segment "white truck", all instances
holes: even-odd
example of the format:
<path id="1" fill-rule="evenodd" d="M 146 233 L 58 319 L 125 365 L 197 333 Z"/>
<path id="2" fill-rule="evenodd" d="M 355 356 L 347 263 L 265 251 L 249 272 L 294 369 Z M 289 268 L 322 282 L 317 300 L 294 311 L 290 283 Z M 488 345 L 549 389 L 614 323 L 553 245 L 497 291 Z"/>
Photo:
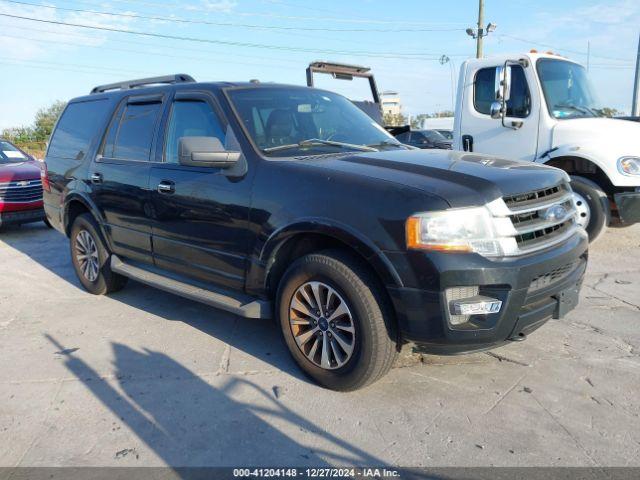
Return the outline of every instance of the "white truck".
<path id="1" fill-rule="evenodd" d="M 593 242 L 612 221 L 618 226 L 626 226 L 640 221 L 640 123 L 602 117 L 584 66 L 555 54 L 532 52 L 520 55 L 502 55 L 464 61 L 461 67 L 454 124 L 454 149 L 495 155 L 501 157 L 544 163 L 562 169 L 570 175 L 581 222 Z"/>

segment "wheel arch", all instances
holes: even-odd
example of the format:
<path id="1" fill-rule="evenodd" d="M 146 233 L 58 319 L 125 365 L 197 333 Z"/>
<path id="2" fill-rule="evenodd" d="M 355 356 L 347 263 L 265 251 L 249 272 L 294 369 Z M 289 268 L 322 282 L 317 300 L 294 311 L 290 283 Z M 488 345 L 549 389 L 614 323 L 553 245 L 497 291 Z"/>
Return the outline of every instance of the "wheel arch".
<path id="1" fill-rule="evenodd" d="M 564 171 L 570 175 L 576 175 L 588 179 L 596 184 L 612 199 L 615 188 L 606 172 L 598 162 L 589 157 L 572 154 L 566 152 L 549 158 L 544 164 L 558 168 Z"/>
<path id="2" fill-rule="evenodd" d="M 284 227 L 273 233 L 262 249 L 260 256 L 260 261 L 265 267 L 262 281 L 265 292 L 270 295 L 274 293 L 279 281 L 287 267 L 296 259 L 306 254 L 327 249 L 340 249 L 349 252 L 371 269 L 383 287 L 387 285 L 402 286 L 402 282 L 397 272 L 389 260 L 380 249 L 367 239 L 346 225 L 341 225 L 325 221 L 305 221 Z"/>
<path id="3" fill-rule="evenodd" d="M 67 196 L 64 206 L 62 220 L 63 227 L 66 235 L 69 237 L 71 233 L 71 228 L 76 217 L 84 213 L 88 213 L 92 215 L 99 227 L 101 233 L 106 241 L 109 242 L 108 238 L 104 229 L 103 224 L 100 220 L 101 217 L 97 208 L 91 200 L 85 195 L 78 193 L 74 193 Z"/>

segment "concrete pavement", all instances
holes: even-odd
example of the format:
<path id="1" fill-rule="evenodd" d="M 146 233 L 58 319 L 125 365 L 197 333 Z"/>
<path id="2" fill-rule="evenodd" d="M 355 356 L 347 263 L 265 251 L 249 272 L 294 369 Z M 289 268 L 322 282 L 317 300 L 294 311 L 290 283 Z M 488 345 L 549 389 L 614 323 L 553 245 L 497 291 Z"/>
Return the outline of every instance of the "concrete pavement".
<path id="1" fill-rule="evenodd" d="M 318 388 L 299 373 L 272 323 L 241 318 L 132 282 L 123 291 L 108 297 L 95 297 L 82 290 L 71 268 L 67 238 L 38 224 L 0 231 L 0 466 L 283 466 L 287 465 L 512 466 L 640 466 L 640 401 L 640 228 L 612 229 L 592 248 L 587 280 L 578 309 L 561 321 L 551 321 L 525 341 L 490 352 L 457 357 L 419 356 L 407 350 L 389 375 L 368 389 L 343 395 Z"/>

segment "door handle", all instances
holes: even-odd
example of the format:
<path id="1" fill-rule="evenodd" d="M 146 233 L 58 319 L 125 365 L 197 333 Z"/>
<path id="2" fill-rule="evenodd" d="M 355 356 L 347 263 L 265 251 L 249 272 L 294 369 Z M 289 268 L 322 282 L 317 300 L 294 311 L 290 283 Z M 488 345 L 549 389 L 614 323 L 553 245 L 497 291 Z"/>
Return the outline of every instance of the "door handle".
<path id="1" fill-rule="evenodd" d="M 103 178 L 101 173 L 96 172 L 92 174 L 90 178 L 92 183 L 97 184 L 103 183 L 102 182 Z"/>
<path id="2" fill-rule="evenodd" d="M 170 181 L 162 181 L 158 184 L 157 189 L 157 191 L 162 194 L 171 194 L 175 192 L 175 186 L 174 182 Z"/>
<path id="3" fill-rule="evenodd" d="M 473 136 L 469 135 L 462 135 L 462 142 L 463 150 L 467 152 L 473 152 Z"/>

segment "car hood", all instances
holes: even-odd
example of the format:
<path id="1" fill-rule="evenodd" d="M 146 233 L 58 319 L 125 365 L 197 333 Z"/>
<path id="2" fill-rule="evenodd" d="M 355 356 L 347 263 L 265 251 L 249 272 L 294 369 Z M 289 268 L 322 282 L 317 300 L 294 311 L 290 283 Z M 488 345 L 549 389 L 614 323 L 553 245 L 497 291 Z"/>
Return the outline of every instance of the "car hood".
<path id="1" fill-rule="evenodd" d="M 614 153 L 616 157 L 627 155 L 640 156 L 640 123 L 631 121 L 607 118 L 583 118 L 581 119 L 570 119 L 558 121 L 553 130 L 553 147 L 561 147 L 567 145 L 590 146 L 602 149 L 608 153 Z"/>
<path id="2" fill-rule="evenodd" d="M 14 163 L 0 163 L 0 183 L 5 183 L 15 181 L 40 179 L 40 170 L 39 163 L 35 161 L 21 161 Z"/>
<path id="3" fill-rule="evenodd" d="M 338 172 L 361 175 L 421 190 L 429 194 L 438 196 L 448 202 L 452 208 L 482 205 L 503 196 L 517 194 L 551 187 L 568 180 L 565 173 L 558 169 L 528 162 L 508 160 L 485 155 L 455 151 L 433 150 L 400 150 L 340 156 L 308 157 L 315 166 Z"/>

